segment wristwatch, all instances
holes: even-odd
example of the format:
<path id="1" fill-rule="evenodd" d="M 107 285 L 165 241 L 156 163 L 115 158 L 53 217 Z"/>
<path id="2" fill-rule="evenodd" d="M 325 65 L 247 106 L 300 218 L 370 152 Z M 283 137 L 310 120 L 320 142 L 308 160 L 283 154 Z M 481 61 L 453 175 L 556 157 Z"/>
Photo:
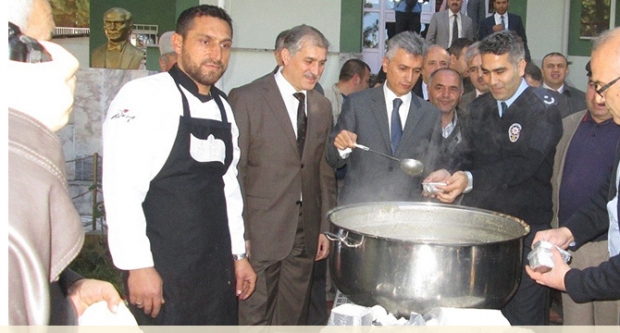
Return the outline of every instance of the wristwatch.
<path id="1" fill-rule="evenodd" d="M 240 254 L 233 254 L 233 260 L 235 261 L 244 260 L 242 259 L 247 259 L 248 257 L 246 253 L 242 253 Z"/>

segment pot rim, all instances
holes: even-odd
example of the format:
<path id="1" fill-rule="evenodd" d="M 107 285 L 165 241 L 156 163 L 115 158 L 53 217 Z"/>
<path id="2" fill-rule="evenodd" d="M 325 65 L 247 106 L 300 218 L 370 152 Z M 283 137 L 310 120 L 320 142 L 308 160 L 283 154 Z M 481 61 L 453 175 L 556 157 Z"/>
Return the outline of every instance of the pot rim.
<path id="1" fill-rule="evenodd" d="M 523 220 L 513 216 L 489 210 L 466 206 L 429 202 L 417 202 L 395 201 L 386 201 L 384 202 L 372 202 L 360 203 L 338 206 L 328 211 L 327 216 L 328 221 L 333 225 L 343 230 L 360 235 L 365 237 L 399 243 L 409 243 L 438 246 L 459 247 L 477 246 L 497 244 L 515 240 L 522 239 L 530 233 L 530 226 Z M 335 213 L 339 211 L 351 208 L 363 206 L 380 206 L 392 205 L 396 206 L 401 205 L 412 206 L 443 207 L 458 210 L 472 211 L 496 216 L 511 220 L 519 224 L 523 227 L 524 231 L 522 235 L 515 237 L 497 241 L 483 242 L 485 243 L 475 242 L 447 243 L 440 243 L 436 241 L 408 240 L 380 236 L 358 231 L 341 226 L 332 221 L 331 216 Z"/>

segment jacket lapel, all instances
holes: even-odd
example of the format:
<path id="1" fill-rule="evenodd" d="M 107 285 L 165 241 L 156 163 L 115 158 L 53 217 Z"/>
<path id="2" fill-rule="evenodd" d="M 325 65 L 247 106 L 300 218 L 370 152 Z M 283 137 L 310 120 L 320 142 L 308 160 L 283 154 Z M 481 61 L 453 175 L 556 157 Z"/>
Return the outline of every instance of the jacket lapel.
<path id="1" fill-rule="evenodd" d="M 263 87 L 264 91 L 264 97 L 268 106 L 270 111 L 273 113 L 274 117 L 287 135 L 286 135 L 290 144 L 294 147 L 295 151 L 297 151 L 297 145 L 295 133 L 287 110 L 277 85 L 273 76 L 270 76 L 265 79 Z"/>
<path id="2" fill-rule="evenodd" d="M 384 142 L 384 148 L 386 152 L 391 153 L 391 142 L 389 128 L 389 124 L 387 114 L 385 97 L 382 89 L 375 89 L 371 98 L 372 101 L 371 106 L 371 110 L 376 120 L 376 125 Z M 373 126 L 373 124 L 368 124 L 368 126 Z M 389 110 L 390 113 L 393 110 Z M 364 144 L 362 141 L 360 144 Z"/>
<path id="3" fill-rule="evenodd" d="M 408 115 L 406 120 L 402 137 L 398 148 L 396 153 L 405 148 L 401 148 L 405 145 L 401 144 L 404 142 L 409 142 L 409 140 L 414 133 L 414 129 L 422 118 L 422 110 L 417 109 L 416 103 L 413 99 L 419 98 L 412 93 L 412 98 L 409 109 Z"/>

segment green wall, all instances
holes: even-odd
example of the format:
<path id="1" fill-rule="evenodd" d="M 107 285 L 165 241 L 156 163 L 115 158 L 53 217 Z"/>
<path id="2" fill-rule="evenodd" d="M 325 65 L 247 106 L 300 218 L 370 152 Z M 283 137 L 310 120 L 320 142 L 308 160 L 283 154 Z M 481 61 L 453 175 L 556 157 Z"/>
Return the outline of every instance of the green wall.
<path id="1" fill-rule="evenodd" d="M 519 15 L 522 19 L 522 21 L 527 27 L 527 0 L 513 0 L 509 1 L 509 7 L 508 12 L 511 13 Z M 535 0 L 538 1 L 545 1 L 543 0 Z"/>
<path id="2" fill-rule="evenodd" d="M 364 0 L 341 0 L 341 14 L 340 37 L 340 52 L 360 53 L 362 50 L 362 38 L 361 34 L 362 28 L 363 4 Z"/>

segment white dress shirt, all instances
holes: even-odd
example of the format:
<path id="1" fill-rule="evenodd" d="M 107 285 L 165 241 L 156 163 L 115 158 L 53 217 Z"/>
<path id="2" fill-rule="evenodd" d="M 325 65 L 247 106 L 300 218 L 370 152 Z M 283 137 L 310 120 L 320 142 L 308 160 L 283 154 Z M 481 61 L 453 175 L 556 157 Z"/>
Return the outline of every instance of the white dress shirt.
<path id="1" fill-rule="evenodd" d="M 463 35 L 462 22 L 462 13 L 457 11 L 456 15 L 458 30 L 458 36 L 454 37 L 453 34 L 452 28 L 454 23 L 455 18 L 454 15 L 455 15 L 450 9 L 449 14 L 449 41 L 448 46 L 452 45 L 453 41 L 457 39 Z"/>
<path id="2" fill-rule="evenodd" d="M 503 16 L 505 24 L 506 29 L 507 31 L 509 26 L 508 19 L 508 12 L 506 12 L 502 15 L 501 15 L 497 13 L 494 14 L 495 21 L 496 25 L 499 24 L 501 24 L 501 16 Z"/>
<path id="3" fill-rule="evenodd" d="M 305 98 L 304 99 L 305 107 L 304 109 L 307 116 L 307 90 L 297 91 L 284 77 L 280 70 L 276 74 L 274 74 L 276 83 L 279 89 L 279 91 L 284 101 L 291 123 L 293 129 L 296 137 L 297 137 L 297 112 L 299 105 L 299 101 L 294 95 L 295 93 L 300 92 L 304 94 Z"/>
<path id="4" fill-rule="evenodd" d="M 142 206 L 148 191 L 151 180 L 155 178 L 166 162 L 176 139 L 180 116 L 183 115 L 182 99 L 174 81 L 168 73 L 162 73 L 129 82 L 121 89 L 110 105 L 103 127 L 103 193 L 105 200 L 109 247 L 115 264 L 119 269 L 130 270 L 154 266 L 149 240 L 146 234 L 146 221 Z M 234 116 L 228 103 L 223 100 L 228 120 L 231 124 L 233 151 L 232 163 L 223 177 L 229 227 L 233 254 L 245 253 L 244 228 L 242 215 L 243 203 L 239 184 L 237 178 L 237 165 L 240 155 L 238 144 L 239 131 L 234 120 Z M 217 120 L 221 120 L 219 108 L 214 100 L 203 103 L 188 91 L 181 87 L 188 101 L 192 117 Z"/>

